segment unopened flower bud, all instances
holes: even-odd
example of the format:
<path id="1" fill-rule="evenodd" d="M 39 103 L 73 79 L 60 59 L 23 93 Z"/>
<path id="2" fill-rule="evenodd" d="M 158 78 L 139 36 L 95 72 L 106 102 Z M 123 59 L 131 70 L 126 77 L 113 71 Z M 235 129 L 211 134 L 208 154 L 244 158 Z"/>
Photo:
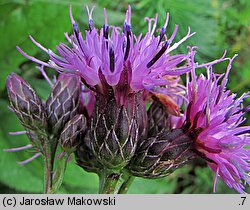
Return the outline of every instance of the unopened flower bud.
<path id="1" fill-rule="evenodd" d="M 48 118 L 49 130 L 49 132 L 53 134 L 55 136 L 59 136 L 61 131 L 66 123 L 67 123 L 69 119 L 73 119 L 71 118 L 76 115 L 79 107 L 80 98 L 81 84 L 80 79 L 78 76 L 72 75 L 61 75 L 58 79 L 49 97 L 46 102 L 46 110 Z"/>
<path id="2" fill-rule="evenodd" d="M 148 118 L 148 137 L 156 136 L 159 133 L 165 130 L 169 127 L 169 123 L 168 114 L 165 109 L 165 108 L 160 102 L 154 101 L 147 112 Z"/>
<path id="3" fill-rule="evenodd" d="M 22 78 L 16 74 L 12 73 L 8 76 L 7 81 L 7 89 L 11 107 L 14 111 L 18 117 L 24 127 L 29 129 L 42 128 L 45 126 L 46 122 L 45 118 L 45 114 L 41 99 L 37 96 L 35 92 L 27 82 Z"/>
<path id="4" fill-rule="evenodd" d="M 25 128 L 33 146 L 40 149 L 43 152 L 42 145 L 47 139 L 46 128 L 47 126 L 45 112 L 43 104 L 40 98 L 36 94 L 29 84 L 22 78 L 15 73 L 11 73 L 7 79 L 7 88 L 10 104 L 11 107 L 16 114 L 19 119 L 21 123 Z"/>
<path id="5" fill-rule="evenodd" d="M 89 133 L 89 130 L 84 137 L 84 139 L 79 146 L 75 152 L 75 154 L 76 164 L 85 170 L 89 172 L 99 173 L 103 167 L 99 162 L 95 155 L 94 154 L 91 147 L 91 141 Z"/>
<path id="6" fill-rule="evenodd" d="M 86 130 L 86 123 L 87 125 L 86 118 L 82 115 L 75 115 L 72 119 L 68 121 L 68 122 L 65 126 L 60 136 L 60 138 L 59 143 L 63 150 L 69 154 L 75 151 L 77 147 L 80 143 L 81 139 L 84 135 Z"/>
<path id="7" fill-rule="evenodd" d="M 190 160 L 197 156 L 193 149 L 193 141 L 191 136 L 181 129 L 174 129 L 176 130 L 162 132 L 158 136 L 149 138 L 141 143 L 127 168 L 132 175 L 142 177 L 152 178 L 156 178 L 160 177 L 167 176 L 178 168 L 182 166 Z"/>

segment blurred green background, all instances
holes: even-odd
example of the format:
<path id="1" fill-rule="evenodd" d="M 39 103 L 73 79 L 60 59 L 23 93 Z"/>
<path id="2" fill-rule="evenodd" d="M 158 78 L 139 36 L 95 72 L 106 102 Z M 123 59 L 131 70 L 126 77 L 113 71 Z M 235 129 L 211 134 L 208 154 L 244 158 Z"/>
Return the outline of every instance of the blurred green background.
<path id="1" fill-rule="evenodd" d="M 197 59 L 200 63 L 210 61 L 221 56 L 226 48 L 228 52 L 228 56 L 232 57 L 235 53 L 239 54 L 233 65 L 229 83 L 229 89 L 240 94 L 250 89 L 250 0 L 244 0 L 157 0 L 153 1 L 149 0 L 138 1 L 134 0 L 119 1 L 107 0 L 88 1 L 78 0 L 0 0 L 0 123 L 0 193 L 42 193 L 43 183 L 42 158 L 38 158 L 25 166 L 20 166 L 15 162 L 24 160 L 32 156 L 31 152 L 24 151 L 15 153 L 3 152 L 3 149 L 21 146 L 28 144 L 28 139 L 24 136 L 9 136 L 8 132 L 22 130 L 15 115 L 7 109 L 8 102 L 5 85 L 7 75 L 11 72 L 16 72 L 30 82 L 41 98 L 46 99 L 50 90 L 49 86 L 36 68 L 34 64 L 19 54 L 15 47 L 17 45 L 30 54 L 43 60 L 49 59 L 27 38 L 29 34 L 46 47 L 55 50 L 55 46 L 60 42 L 65 42 L 64 32 L 72 32 L 69 16 L 69 4 L 72 3 L 74 16 L 83 32 L 87 27 L 87 18 L 85 5 L 95 5 L 94 16 L 94 25 L 100 28 L 103 24 L 103 7 L 107 7 L 109 24 L 122 26 L 127 5 L 132 4 L 132 29 L 135 34 L 147 32 L 147 24 L 144 20 L 144 16 L 154 17 L 156 12 L 159 14 L 159 28 L 164 24 L 166 11 L 170 11 L 170 21 L 167 34 L 171 33 L 175 24 L 179 24 L 179 32 L 175 40 L 177 41 L 187 33 L 187 27 L 191 27 L 192 32 L 197 31 L 196 35 L 183 44 L 176 52 L 185 52 L 188 45 L 195 45 L 199 47 Z M 136 178 L 128 193 L 212 193 L 214 174 L 203 161 L 194 161 L 174 173 L 168 177 L 156 180 L 148 180 Z M 67 169 L 65 177 L 60 193 L 97 193 L 98 179 L 96 175 L 85 172 L 71 161 Z M 223 182 L 219 181 L 216 193 L 237 193 L 228 188 Z M 225 71 L 226 63 L 215 66 L 217 72 L 221 73 Z M 46 70 L 51 78 L 56 73 L 52 70 Z M 249 100 L 245 103 L 249 105 Z M 249 187 L 246 191 L 250 192 Z"/>

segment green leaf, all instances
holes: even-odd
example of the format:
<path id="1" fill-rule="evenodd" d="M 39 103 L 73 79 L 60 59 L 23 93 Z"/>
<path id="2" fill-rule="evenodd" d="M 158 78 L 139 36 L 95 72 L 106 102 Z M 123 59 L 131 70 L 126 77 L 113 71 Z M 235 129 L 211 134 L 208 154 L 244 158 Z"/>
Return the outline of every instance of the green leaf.
<path id="1" fill-rule="evenodd" d="M 70 32 L 72 27 L 70 22 L 69 13 L 69 4 L 72 3 L 73 7 L 74 15 L 76 18 L 84 5 L 78 1 L 62 1 L 64 2 L 56 1 L 47 2 L 39 1 L 31 1 L 18 0 L 10 2 L 1 5 L 0 10 L 1 17 L 0 28 L 1 37 L 0 42 L 1 49 L 0 54 L 0 64 L 1 68 L 0 81 L 0 90 L 4 89 L 6 77 L 10 72 L 15 71 L 17 72 L 19 65 L 27 59 L 20 54 L 16 49 L 17 44 L 25 51 L 32 56 L 42 51 L 38 48 L 29 40 L 28 35 L 32 35 L 36 40 L 46 47 L 54 49 L 59 42 L 65 40 L 64 32 Z"/>
<path id="2" fill-rule="evenodd" d="M 41 193 L 43 189 L 43 169 L 42 167 L 43 163 L 40 157 L 33 161 L 25 165 L 19 165 L 15 162 L 22 161 L 30 157 L 34 154 L 32 150 L 26 151 L 22 151 L 14 153 L 2 151 L 4 149 L 23 146 L 28 144 L 28 140 L 25 135 L 15 136 L 11 136 L 7 133 L 13 131 L 19 131 L 24 129 L 20 126 L 17 117 L 7 109 L 7 104 L 4 100 L 0 100 L 0 119 L 5 119 L 0 121 L 0 172 L 0 181 L 6 185 L 10 187 L 19 191 L 26 192 Z"/>
<path id="3" fill-rule="evenodd" d="M 131 186 L 128 192 L 128 193 L 133 194 L 157 194 L 174 193 L 176 186 L 176 179 L 172 179 L 168 177 L 164 178 L 158 179 L 148 179 L 136 178 L 134 182 Z"/>
<path id="4" fill-rule="evenodd" d="M 67 193 L 97 193 L 98 191 L 98 186 L 99 184 L 98 177 L 97 175 L 93 173 L 89 173 L 85 171 L 75 164 L 75 161 L 71 160 L 69 164 L 67 166 L 66 172 L 64 176 L 62 187 L 65 189 L 67 189 Z"/>
<path id="5" fill-rule="evenodd" d="M 182 52 L 186 51 L 186 46 L 199 46 L 199 51 L 198 58 L 206 56 L 213 57 L 217 57 L 214 53 L 218 50 L 215 44 L 216 35 L 216 31 L 218 26 L 218 22 L 215 18 L 219 8 L 217 4 L 212 4 L 212 0 L 206 0 L 202 1 L 196 0 L 191 1 L 181 0 L 158 0 L 154 1 L 154 6 L 146 0 L 144 0 L 139 3 L 133 0 L 134 6 L 132 5 L 133 10 L 132 19 L 133 31 L 136 31 L 136 33 L 147 32 L 147 25 L 144 21 L 143 17 L 147 16 L 151 18 L 155 17 L 156 12 L 159 15 L 157 28 L 161 28 L 163 26 L 166 16 L 166 12 L 170 12 L 170 21 L 168 25 L 166 33 L 168 37 L 172 34 L 175 24 L 179 24 L 179 29 L 177 34 L 174 40 L 176 42 L 186 35 L 188 30 L 188 26 L 190 26 L 191 32 L 195 32 L 197 33 L 178 48 L 177 52 Z M 221 54 L 223 51 L 221 49 Z"/>

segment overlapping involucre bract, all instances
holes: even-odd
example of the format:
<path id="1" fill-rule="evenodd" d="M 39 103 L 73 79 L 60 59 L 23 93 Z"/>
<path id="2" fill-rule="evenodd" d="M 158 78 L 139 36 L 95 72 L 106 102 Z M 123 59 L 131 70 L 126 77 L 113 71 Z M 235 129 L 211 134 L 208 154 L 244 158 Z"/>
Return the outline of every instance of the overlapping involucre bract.
<path id="1" fill-rule="evenodd" d="M 250 184 L 250 148 L 250 135 L 249 137 L 250 126 L 243 126 L 242 124 L 245 119 L 243 116 L 248 108 L 244 108 L 242 103 L 244 98 L 248 97 L 248 94 L 244 94 L 240 97 L 236 99 L 236 94 L 231 94 L 230 91 L 225 89 L 228 73 L 227 71 L 225 76 L 209 73 L 207 77 L 201 75 L 197 78 L 193 78 L 193 81 L 188 84 L 188 96 L 189 104 L 186 113 L 186 122 L 191 124 L 189 125 L 192 130 L 196 130 L 197 136 L 195 140 L 195 147 L 199 155 L 200 155 L 207 161 L 209 165 L 216 174 L 214 190 L 215 190 L 218 175 L 230 187 L 235 189 L 239 192 L 244 193 L 244 183 Z"/>

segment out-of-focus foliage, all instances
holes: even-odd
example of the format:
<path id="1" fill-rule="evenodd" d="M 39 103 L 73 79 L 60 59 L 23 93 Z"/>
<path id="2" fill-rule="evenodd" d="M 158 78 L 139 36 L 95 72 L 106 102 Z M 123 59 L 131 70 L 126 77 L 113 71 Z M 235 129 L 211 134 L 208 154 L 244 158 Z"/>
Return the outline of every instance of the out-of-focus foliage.
<path id="1" fill-rule="evenodd" d="M 249 61 L 250 50 L 250 1 L 246 0 L 231 0 L 227 1 L 220 1 L 222 13 L 218 13 L 217 17 L 219 20 L 219 28 L 217 40 L 218 45 L 225 49 L 229 49 L 229 53 L 232 55 L 237 53 L 239 56 L 235 64 L 235 68 L 231 73 L 231 79 L 230 87 L 233 91 L 242 93 L 250 88 L 250 59 Z"/>
<path id="2" fill-rule="evenodd" d="M 18 147 L 28 144 L 28 139 L 24 136 L 9 136 L 8 132 L 22 130 L 15 115 L 7 109 L 8 102 L 5 86 L 6 76 L 13 71 L 24 77 L 34 88 L 42 99 L 47 98 L 50 88 L 37 69 L 34 64 L 19 54 L 15 48 L 16 44 L 31 54 L 44 60 L 48 59 L 28 38 L 29 33 L 31 35 L 46 47 L 53 49 L 60 42 L 65 42 L 64 32 L 72 32 L 69 16 L 69 4 L 72 3 L 74 16 L 83 32 L 86 27 L 88 21 L 84 5 L 95 5 L 94 15 L 95 26 L 103 26 L 103 7 L 107 7 L 109 23 L 122 26 L 124 17 L 124 12 L 130 3 L 132 7 L 132 29 L 136 35 L 147 32 L 147 24 L 144 20 L 144 16 L 154 17 L 156 12 L 159 14 L 159 29 L 164 23 L 166 12 L 170 12 L 170 21 L 167 34 L 171 34 L 175 24 L 179 24 L 179 31 L 175 40 L 177 41 L 187 33 L 188 26 L 198 33 L 185 43 L 179 50 L 185 51 L 187 45 L 195 45 L 199 47 L 199 54 L 197 58 L 199 62 L 207 62 L 222 55 L 226 48 L 230 57 L 235 53 L 239 54 L 232 68 L 229 85 L 233 92 L 246 93 L 250 88 L 250 63 L 249 59 L 250 51 L 250 0 L 194 0 L 190 1 L 182 0 L 157 0 L 153 2 L 149 0 L 129 0 L 123 1 L 101 0 L 93 1 L 71 0 L 0 0 L 0 96 L 0 193 L 42 193 L 43 183 L 42 159 L 38 158 L 30 163 L 22 166 L 15 163 L 31 157 L 34 151 L 26 151 L 15 153 L 2 152 L 4 148 Z M 212 193 L 214 174 L 203 161 L 195 161 L 167 177 L 155 180 L 148 180 L 136 178 L 128 193 Z M 96 175 L 85 172 L 75 165 L 73 159 L 68 166 L 60 193 L 97 193 L 98 179 Z M 236 193 L 219 180 L 217 193 Z M 225 72 L 225 64 L 218 65 L 218 72 Z M 51 79 L 55 72 L 46 69 Z"/>

